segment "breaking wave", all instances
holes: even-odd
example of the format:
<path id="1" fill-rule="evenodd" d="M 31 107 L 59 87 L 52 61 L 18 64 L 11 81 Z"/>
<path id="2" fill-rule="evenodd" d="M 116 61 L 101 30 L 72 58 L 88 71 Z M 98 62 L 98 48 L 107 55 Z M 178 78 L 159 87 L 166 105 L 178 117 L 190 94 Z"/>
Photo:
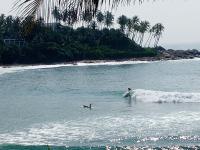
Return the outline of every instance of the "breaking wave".
<path id="1" fill-rule="evenodd" d="M 89 63 L 81 62 L 65 64 L 61 64 L 45 65 L 38 65 L 22 66 L 14 66 L 8 67 L 10 66 L 0 67 L 0 75 L 3 74 L 7 73 L 11 73 L 23 71 L 28 70 L 41 69 L 56 68 L 63 67 L 80 66 L 91 66 L 108 65 L 122 65 L 135 64 L 139 64 L 150 63 L 150 61 L 118 61 L 120 62 L 116 61 L 112 61 L 108 62 L 98 62 L 92 63 L 94 62 Z"/>
<path id="2" fill-rule="evenodd" d="M 163 103 L 199 103 L 200 101 L 200 93 L 191 93 L 173 92 L 155 91 L 139 89 L 137 89 L 133 91 L 135 91 L 135 95 L 133 96 L 136 96 L 137 101 L 146 102 Z"/>
<path id="3" fill-rule="evenodd" d="M 63 67 L 80 66 L 101 66 L 106 65 L 110 66 L 115 65 L 123 65 L 140 64 L 153 63 L 158 62 L 162 62 L 160 61 L 98 61 L 94 62 L 92 61 L 90 62 L 84 62 L 66 63 L 61 64 L 43 65 L 38 65 L 16 66 L 1 66 L 0 69 L 0 75 L 3 74 L 7 73 L 11 73 L 23 71 L 28 70 L 41 69 L 56 68 Z M 167 60 L 167 62 L 179 62 L 196 61 L 200 61 L 200 58 L 195 58 L 193 59 L 187 59 L 171 60 Z"/>

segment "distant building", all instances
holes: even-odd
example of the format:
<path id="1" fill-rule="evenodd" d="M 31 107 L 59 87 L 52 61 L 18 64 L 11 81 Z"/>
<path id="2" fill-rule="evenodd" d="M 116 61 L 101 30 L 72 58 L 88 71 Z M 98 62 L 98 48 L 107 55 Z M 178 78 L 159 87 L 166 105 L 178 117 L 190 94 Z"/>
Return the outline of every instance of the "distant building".
<path id="1" fill-rule="evenodd" d="M 25 40 L 21 39 L 3 39 L 4 43 L 4 44 L 8 46 L 9 45 L 15 45 L 21 47 L 25 46 L 26 43 Z"/>

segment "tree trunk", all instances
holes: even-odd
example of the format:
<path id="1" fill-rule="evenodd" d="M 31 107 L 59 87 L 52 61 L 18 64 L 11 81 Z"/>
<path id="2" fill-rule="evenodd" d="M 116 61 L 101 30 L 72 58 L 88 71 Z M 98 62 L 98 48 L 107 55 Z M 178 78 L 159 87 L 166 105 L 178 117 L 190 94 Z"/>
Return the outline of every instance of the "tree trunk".
<path id="1" fill-rule="evenodd" d="M 151 35 L 148 46 L 149 48 L 152 40 L 153 36 L 153 35 Z"/>
<path id="2" fill-rule="evenodd" d="M 150 40 L 152 34 L 151 32 L 144 46 L 146 46 L 147 45 L 149 40 Z"/>

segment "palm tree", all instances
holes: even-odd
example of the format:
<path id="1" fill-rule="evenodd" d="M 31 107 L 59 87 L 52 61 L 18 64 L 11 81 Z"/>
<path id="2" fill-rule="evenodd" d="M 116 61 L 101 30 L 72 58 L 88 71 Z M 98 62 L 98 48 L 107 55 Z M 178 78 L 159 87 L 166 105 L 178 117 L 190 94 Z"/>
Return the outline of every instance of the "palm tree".
<path id="1" fill-rule="evenodd" d="M 63 12 L 62 18 L 63 22 L 68 23 L 66 24 L 72 27 L 73 27 L 73 26 L 77 21 L 77 14 L 76 10 L 72 9 L 71 10 L 67 9 Z"/>
<path id="2" fill-rule="evenodd" d="M 22 35 L 20 34 L 21 28 L 21 21 L 19 17 L 16 17 L 13 21 L 13 27 L 12 25 L 13 31 L 16 31 L 13 33 L 14 37 L 15 38 L 19 38 L 19 35 Z M 21 38 L 21 37 L 20 36 L 20 38 Z"/>
<path id="3" fill-rule="evenodd" d="M 133 26 L 134 30 L 134 36 L 132 38 L 133 41 L 138 42 L 139 41 L 140 33 L 140 27 L 141 29 L 140 24 L 136 24 Z"/>
<path id="4" fill-rule="evenodd" d="M 125 28 L 127 24 L 128 20 L 128 18 L 124 15 L 123 15 L 119 17 L 117 21 L 120 26 L 120 30 L 124 33 L 125 33 Z"/>
<path id="5" fill-rule="evenodd" d="M 53 9 L 57 6 L 63 9 L 65 9 L 69 7 L 77 10 L 77 16 L 81 16 L 79 15 L 86 10 L 88 10 L 94 15 L 95 13 L 101 5 L 105 4 L 108 1 L 102 0 L 17 0 L 17 1 L 14 5 L 13 9 L 18 11 L 21 15 L 21 17 L 26 18 L 24 17 L 31 16 L 36 19 L 36 18 L 42 17 L 38 15 L 39 14 L 41 14 L 43 19 L 44 18 L 48 18 L 48 17 L 51 13 Z M 122 0 L 109 0 L 109 5 L 113 7 L 117 7 L 120 3 L 121 5 Z M 141 2 L 145 0 L 131 0 L 135 2 L 136 1 L 141 3 Z M 132 1 L 130 0 L 126 0 L 127 3 L 129 3 Z"/>
<path id="6" fill-rule="evenodd" d="M 97 24 L 96 21 L 92 21 L 89 26 L 91 29 L 95 30 L 97 28 Z"/>
<path id="7" fill-rule="evenodd" d="M 110 27 L 113 23 L 114 17 L 112 13 L 108 11 L 106 11 L 104 17 L 104 23 L 107 28 L 111 28 Z"/>
<path id="8" fill-rule="evenodd" d="M 144 46 L 146 46 L 148 44 L 148 48 L 151 42 L 151 40 L 153 36 L 154 28 L 152 27 L 149 29 L 149 36 L 148 36 L 147 40 Z M 149 43 L 149 44 L 148 43 Z"/>
<path id="9" fill-rule="evenodd" d="M 0 36 L 2 39 L 4 32 L 5 34 L 5 15 L 3 13 L 0 17 Z"/>
<path id="10" fill-rule="evenodd" d="M 8 35 L 13 35 L 11 34 L 13 31 L 13 22 L 14 18 L 11 16 L 7 16 L 5 19 L 5 30 Z M 7 36 L 7 35 L 6 34 L 6 36 Z M 10 38 L 10 37 L 9 36 L 9 38 Z"/>
<path id="11" fill-rule="evenodd" d="M 61 19 L 62 19 L 62 15 L 58 7 L 56 5 L 52 12 L 52 14 L 56 21 L 56 23 L 60 23 Z"/>
<path id="12" fill-rule="evenodd" d="M 100 10 L 98 13 L 97 11 L 96 17 L 97 21 L 100 26 L 100 28 L 102 28 L 102 24 L 104 20 L 104 16 L 102 12 Z"/>
<path id="13" fill-rule="evenodd" d="M 148 44 L 148 48 L 150 46 L 153 36 L 154 38 L 154 34 L 156 27 L 156 25 L 152 26 L 149 30 L 149 37 L 147 39 L 145 46 Z"/>
<path id="14" fill-rule="evenodd" d="M 127 30 L 127 37 L 129 37 L 132 32 L 133 27 L 132 20 L 131 19 L 127 19 L 127 24 L 126 22 Z"/>
<path id="15" fill-rule="evenodd" d="M 0 19 L 0 25 L 3 25 L 5 22 L 5 15 L 3 14 L 1 14 Z"/>
<path id="16" fill-rule="evenodd" d="M 142 46 L 145 32 L 148 31 L 149 27 L 150 27 L 150 23 L 147 21 L 141 21 L 140 24 L 140 39 L 139 44 Z"/>
<path id="17" fill-rule="evenodd" d="M 25 37 L 28 36 L 29 36 L 29 34 L 33 29 L 36 25 L 36 23 L 33 16 L 27 16 L 22 22 L 22 28 L 23 26 L 22 30 L 23 34 Z"/>
<path id="18" fill-rule="evenodd" d="M 164 27 L 161 23 L 157 23 L 155 26 L 154 37 L 155 38 L 154 47 L 157 47 L 158 44 L 161 36 L 162 36 L 162 32 L 164 31 Z"/>
<path id="19" fill-rule="evenodd" d="M 88 10 L 84 11 L 82 14 L 82 18 L 81 16 L 82 21 L 86 23 L 88 28 L 89 25 L 90 23 L 91 22 L 93 17 L 91 12 Z"/>
<path id="20" fill-rule="evenodd" d="M 136 36 L 137 28 L 138 30 L 139 17 L 138 16 L 134 16 L 134 18 L 133 16 L 131 21 L 132 25 L 132 40 L 134 40 Z"/>

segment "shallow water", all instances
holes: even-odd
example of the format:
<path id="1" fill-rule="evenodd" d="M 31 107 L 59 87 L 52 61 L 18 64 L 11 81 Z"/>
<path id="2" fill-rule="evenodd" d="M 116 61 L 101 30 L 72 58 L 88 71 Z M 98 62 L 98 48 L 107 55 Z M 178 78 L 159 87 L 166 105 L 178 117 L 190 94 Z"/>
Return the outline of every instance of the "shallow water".
<path id="1" fill-rule="evenodd" d="M 71 65 L 39 66 L 0 68 L 0 127 L 0 149 L 47 149 L 47 147 L 41 145 L 52 145 L 52 149 L 90 149 L 106 149 L 107 144 L 114 149 L 118 146 L 122 148 L 129 145 L 129 149 L 137 147 L 144 148 L 148 147 L 153 148 L 161 147 L 172 148 L 177 145 L 180 149 L 184 147 L 189 148 L 200 145 L 200 92 L 199 88 L 200 82 L 200 59 L 195 60 L 188 60 L 153 62 L 128 62 L 117 65 L 117 63 L 110 63 L 98 65 L 81 63 L 75 66 Z M 122 96 L 127 87 L 131 87 L 135 90 L 136 98 L 131 100 L 122 98 Z M 82 105 L 92 103 L 93 110 L 83 109 Z"/>

